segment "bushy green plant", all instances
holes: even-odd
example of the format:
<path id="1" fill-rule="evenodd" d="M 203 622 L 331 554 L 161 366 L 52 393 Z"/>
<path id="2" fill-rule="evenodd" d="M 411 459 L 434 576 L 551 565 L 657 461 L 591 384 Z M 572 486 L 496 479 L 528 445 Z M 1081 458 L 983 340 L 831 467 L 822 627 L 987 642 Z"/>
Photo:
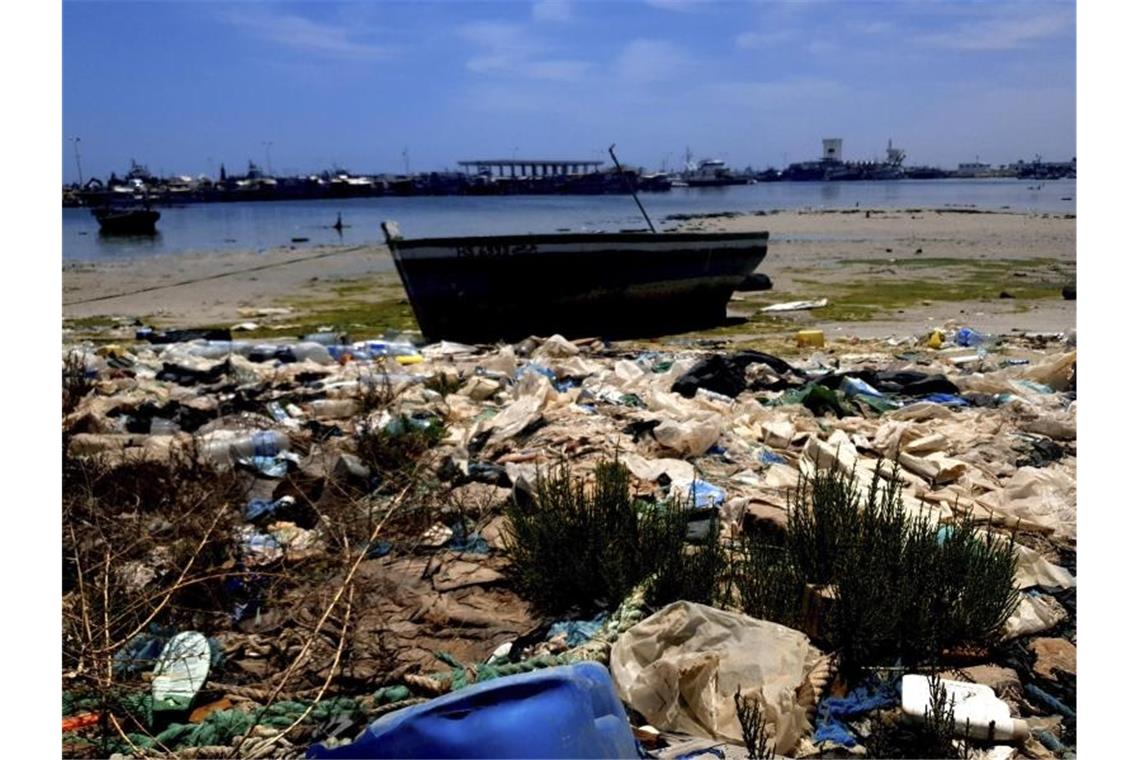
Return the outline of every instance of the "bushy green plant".
<path id="1" fill-rule="evenodd" d="M 803 598 L 806 582 L 803 573 L 786 546 L 773 545 L 756 536 L 747 536 L 733 554 L 732 575 L 737 593 L 739 606 L 748 614 L 759 619 L 768 620 L 799 629 L 804 627 L 802 611 Z"/>
<path id="2" fill-rule="evenodd" d="M 832 468 L 817 468 L 812 478 L 802 478 L 790 497 L 786 549 L 745 543 L 736 575 L 741 605 L 749 614 L 801 627 L 805 585 L 830 586 L 834 596 L 820 631 L 827 644 L 838 651 L 842 668 L 849 670 L 901 660 L 909 664 L 928 662 L 950 646 L 995 644 L 1018 599 L 1013 583 L 1017 562 L 1012 541 L 962 522 L 940 527 L 929 515 L 910 515 L 903 506 L 896 463 L 894 472 L 884 477 L 877 471 L 864 495 L 853 477 Z"/>
<path id="3" fill-rule="evenodd" d="M 690 547 L 685 539 L 690 514 L 685 504 L 674 499 L 661 505 L 641 504 L 631 497 L 628 470 L 617 461 L 602 461 L 595 468 L 592 486 L 572 476 L 566 463 L 539 475 L 533 498 L 513 498 L 507 505 L 507 551 L 519 591 L 539 608 L 551 612 L 590 609 L 600 604 L 612 610 L 640 582 L 653 577 L 648 593 L 650 602 L 659 606 L 681 598 L 707 603 L 713 601 L 724 563 L 715 520 L 709 534 L 698 547 Z"/>
<path id="4" fill-rule="evenodd" d="M 715 515 L 709 521 L 708 531 L 694 546 L 686 541 L 690 506 L 675 499 L 658 508 L 656 513 L 647 517 L 652 532 L 648 533 L 648 540 L 643 540 L 643 551 L 653 552 L 650 563 L 655 565 L 654 577 L 648 593 L 649 602 L 658 607 L 680 599 L 712 606 L 721 600 L 720 580 L 724 576 L 728 563 L 726 554 L 719 540 L 720 524 Z"/>

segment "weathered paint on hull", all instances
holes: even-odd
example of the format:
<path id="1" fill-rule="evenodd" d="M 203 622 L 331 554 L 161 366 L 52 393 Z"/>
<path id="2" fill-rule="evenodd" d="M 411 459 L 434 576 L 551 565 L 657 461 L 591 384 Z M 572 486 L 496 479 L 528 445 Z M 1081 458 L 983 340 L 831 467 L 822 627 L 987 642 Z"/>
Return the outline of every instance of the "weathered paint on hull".
<path id="1" fill-rule="evenodd" d="M 657 334 L 706 326 L 724 321 L 726 303 L 734 290 L 760 263 L 766 254 L 767 233 L 591 234 L 404 240 L 390 241 L 400 275 L 424 337 L 431 341 L 445 339 L 473 342 L 515 339 L 533 334 L 628 336 Z"/>

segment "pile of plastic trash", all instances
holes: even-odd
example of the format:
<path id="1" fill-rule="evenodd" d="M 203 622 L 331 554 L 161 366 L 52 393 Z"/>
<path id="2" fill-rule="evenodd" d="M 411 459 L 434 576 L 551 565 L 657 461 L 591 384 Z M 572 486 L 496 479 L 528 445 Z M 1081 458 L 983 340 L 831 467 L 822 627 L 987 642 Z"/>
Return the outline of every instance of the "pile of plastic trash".
<path id="1" fill-rule="evenodd" d="M 293 573 L 342 549 L 321 522 L 322 487 L 370 489 L 375 476 L 353 447 L 360 431 L 440 430 L 429 456 L 430 469 L 462 508 L 442 514 L 409 545 L 384 534 L 366 549 L 359 577 L 399 588 L 405 598 L 378 602 L 376 620 L 351 633 L 353 645 L 383 639 L 406 679 L 344 710 L 353 731 L 312 728 L 313 756 L 448 756 L 480 743 L 480 752 L 496 756 L 637 756 L 636 742 L 669 755 L 743 741 L 731 702 L 738 683 L 758 694 L 778 753 L 800 757 L 859 746 L 867 739 L 863 715 L 893 709 L 913 718 L 930 697 L 925 680 L 851 685 L 828 692 L 827 658 L 803 633 L 727 611 L 679 602 L 621 629 L 607 645 L 605 668 L 577 666 L 510 674 L 382 716 L 360 735 L 361 717 L 424 694 L 422 677 L 439 672 L 439 651 L 462 663 L 507 663 L 506 653 L 526 647 L 530 658 L 557 657 L 596 641 L 610 623 L 602 616 L 544 624 L 550 639 L 528 640 L 540 622 L 507 585 L 501 504 L 518 490 L 533 491 L 542 469 L 563 462 L 585 477 L 600 458 L 616 456 L 629 470 L 639 492 L 692 499 L 694 517 L 716 511 L 726 539 L 756 528 L 786 524 L 787 489 L 817 468 L 836 466 L 866 485 L 882 460 L 898 460 L 906 510 L 944 521 L 958 516 L 1017 529 L 1019 603 L 1005 636 L 1025 657 L 1020 665 L 981 663 L 955 689 L 970 691 L 971 728 L 993 720 L 998 727 L 988 757 L 1059 756 L 1069 753 L 1075 676 L 1076 334 L 992 336 L 950 327 L 920 336 L 784 357 L 753 351 L 643 348 L 556 336 L 500 346 L 416 345 L 405 339 L 353 341 L 325 332 L 290 342 L 258 343 L 176 331 L 140 333 L 138 342 L 65 346 L 64 353 L 91 389 L 62 418 L 68 457 L 118 464 L 193 455 L 218 473 L 239 474 L 247 490 L 235 512 L 233 561 L 253 579 L 259 568 L 289 566 Z M 228 701 L 210 726 L 229 720 L 250 740 L 275 724 L 254 689 L 211 686 L 219 664 L 270 685 L 261 653 L 284 624 L 281 611 L 259 605 L 256 587 L 227 584 L 227 608 L 204 618 L 202 630 L 139 640 L 121 657 L 154 670 L 154 700 L 200 708 L 203 690 Z M 118 568 L 140 589 L 153 588 L 164 560 L 158 556 Z M 556 720 L 570 738 L 564 747 L 538 746 L 531 725 Z M 229 743 L 234 737 L 183 730 L 166 735 L 172 744 Z M 91 712 L 72 705 L 64 724 L 76 738 L 93 725 L 74 720 Z M 190 669 L 172 669 L 172 648 L 193 651 Z M 684 646 L 669 631 L 691 631 Z M 631 727 L 623 705 L 641 717 Z"/>

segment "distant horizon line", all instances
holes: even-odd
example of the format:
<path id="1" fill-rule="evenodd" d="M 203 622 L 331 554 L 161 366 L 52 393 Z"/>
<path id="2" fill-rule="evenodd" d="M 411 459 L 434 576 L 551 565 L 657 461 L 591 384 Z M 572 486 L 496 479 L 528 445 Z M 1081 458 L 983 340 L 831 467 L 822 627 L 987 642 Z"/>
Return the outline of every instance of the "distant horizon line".
<path id="1" fill-rule="evenodd" d="M 598 159 L 563 159 L 498 158 L 494 159 L 464 159 L 455 161 L 456 169 L 419 169 L 413 170 L 409 167 L 404 171 L 373 171 L 357 172 L 336 164 L 316 170 L 299 170 L 293 167 L 282 168 L 279 173 L 251 159 L 246 159 L 245 172 L 255 169 L 271 177 L 293 177 L 312 176 L 336 172 L 358 177 L 377 176 L 408 176 L 421 173 L 462 172 L 464 167 L 479 164 L 503 164 L 565 165 L 569 164 L 596 165 L 608 163 Z M 979 160 L 959 162 L 954 168 L 979 165 L 992 167 L 997 169 L 1021 165 L 1075 164 L 1077 160 L 1076 156 L 1063 160 L 1048 160 L 1036 153 L 1034 159 L 1029 161 L 1022 159 L 1000 163 Z M 129 167 L 123 176 L 138 168 L 147 172 L 149 176 L 159 179 L 181 177 L 197 178 L 211 176 L 205 172 L 189 173 L 166 173 L 165 168 L 160 168 L 157 173 L 150 174 L 149 163 L 131 158 Z M 675 172 L 685 170 L 688 164 L 673 168 L 656 170 L 649 166 L 628 164 L 623 162 L 623 166 L 640 170 Z M 884 162 L 880 157 L 866 159 L 832 159 L 844 164 L 863 164 Z M 825 156 L 789 162 L 784 168 L 799 164 L 817 163 L 828 160 Z M 220 175 L 225 166 L 225 162 L 219 162 L 213 174 Z M 934 164 L 912 164 L 911 167 L 944 168 Z M 99 178 L 96 174 L 84 174 L 84 181 Z M 747 163 L 743 168 L 758 170 L 752 163 Z M 774 165 L 770 164 L 763 170 L 780 170 Z M 724 160 L 706 157 L 691 163 L 709 160 Z M 108 178 L 120 176 L 113 169 Z"/>

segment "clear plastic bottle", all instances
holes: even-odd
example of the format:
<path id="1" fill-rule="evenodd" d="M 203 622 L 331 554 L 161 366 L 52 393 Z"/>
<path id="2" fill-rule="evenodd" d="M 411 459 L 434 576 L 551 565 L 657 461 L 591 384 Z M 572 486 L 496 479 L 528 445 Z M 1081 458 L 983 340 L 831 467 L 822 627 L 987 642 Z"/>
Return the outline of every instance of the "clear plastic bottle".
<path id="1" fill-rule="evenodd" d="M 200 449 L 204 457 L 218 465 L 231 465 L 242 459 L 248 459 L 256 456 L 273 457 L 279 453 L 288 450 L 290 443 L 289 437 L 282 432 L 267 430 L 222 430 L 205 434 L 200 440 Z"/>

